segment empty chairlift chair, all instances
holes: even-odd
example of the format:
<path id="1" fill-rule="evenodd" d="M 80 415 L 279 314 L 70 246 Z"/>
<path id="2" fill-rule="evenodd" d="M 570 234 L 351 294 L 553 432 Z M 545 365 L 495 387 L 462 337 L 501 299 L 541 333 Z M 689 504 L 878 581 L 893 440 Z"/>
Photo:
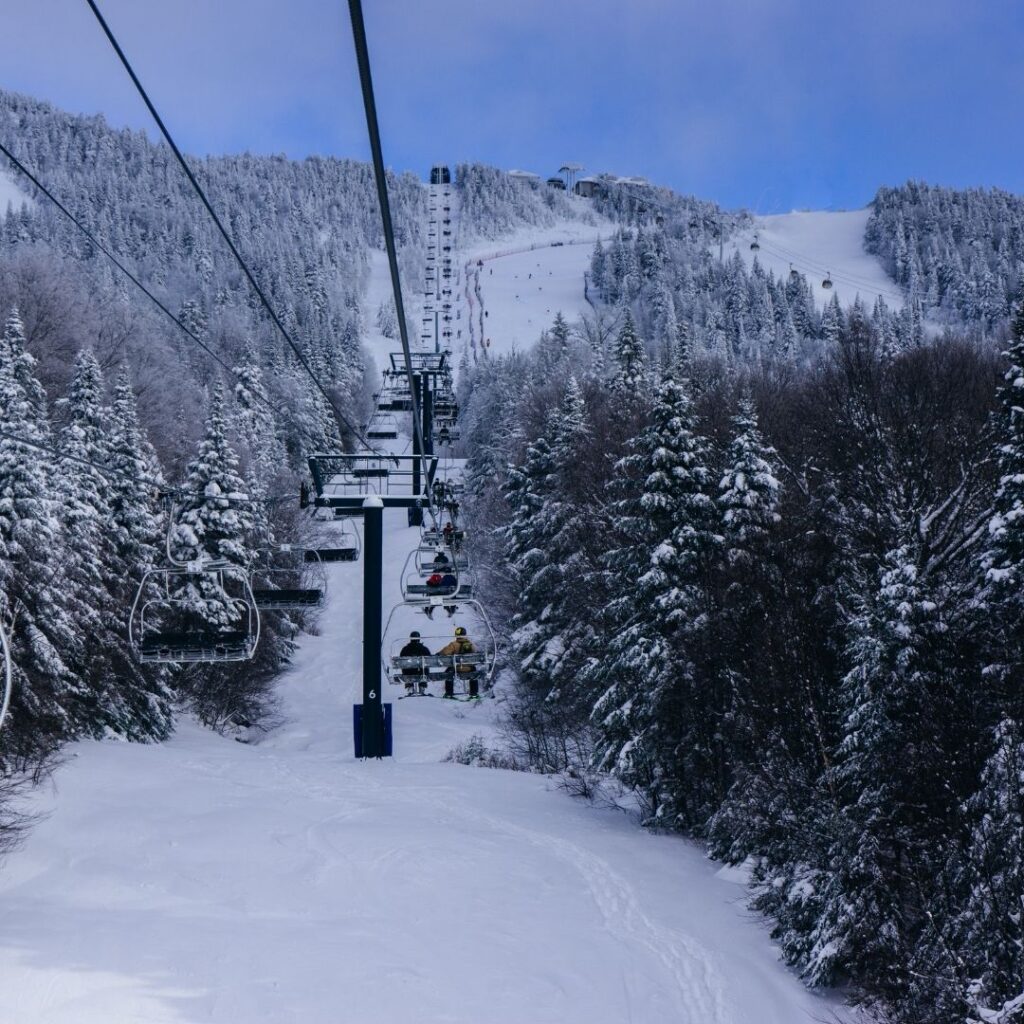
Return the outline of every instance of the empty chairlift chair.
<path id="1" fill-rule="evenodd" d="M 131 610 L 129 621 L 129 638 L 137 658 L 145 663 L 214 663 L 251 660 L 256 650 L 260 634 L 260 615 L 247 573 L 240 567 L 221 562 L 208 562 L 182 566 L 149 569 L 144 575 Z"/>
<path id="2" fill-rule="evenodd" d="M 396 440 L 398 436 L 398 428 L 396 418 L 392 415 L 386 414 L 382 415 L 373 415 L 366 431 L 367 438 L 371 440 Z"/>
<path id="3" fill-rule="evenodd" d="M 257 607 L 262 611 L 302 611 L 321 607 L 325 601 L 326 589 L 326 577 L 323 571 L 321 557 L 316 549 L 294 548 L 290 545 L 282 545 L 276 548 L 262 552 L 260 556 L 260 564 L 254 569 L 252 592 Z"/>
<path id="4" fill-rule="evenodd" d="M 337 539 L 335 544 L 307 549 L 305 556 L 308 561 L 316 561 L 320 564 L 357 561 L 361 553 L 361 540 L 357 529 L 346 527 Z"/>

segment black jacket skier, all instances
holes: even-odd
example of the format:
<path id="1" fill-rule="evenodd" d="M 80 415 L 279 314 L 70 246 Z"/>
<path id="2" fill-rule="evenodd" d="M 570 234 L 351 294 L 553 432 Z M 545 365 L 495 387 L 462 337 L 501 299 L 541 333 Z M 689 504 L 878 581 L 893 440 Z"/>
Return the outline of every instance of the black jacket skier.
<path id="1" fill-rule="evenodd" d="M 419 632 L 413 632 L 410 636 L 409 642 L 404 645 L 400 652 L 400 657 L 427 657 L 431 656 L 431 651 L 422 643 Z M 420 670 L 416 668 L 404 668 L 402 674 L 409 675 L 416 675 L 420 674 Z"/>

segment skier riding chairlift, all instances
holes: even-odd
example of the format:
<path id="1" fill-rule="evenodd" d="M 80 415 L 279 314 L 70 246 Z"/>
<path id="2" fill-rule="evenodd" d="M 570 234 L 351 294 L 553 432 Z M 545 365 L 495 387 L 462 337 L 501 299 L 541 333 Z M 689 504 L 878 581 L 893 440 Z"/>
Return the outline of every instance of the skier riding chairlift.
<path id="1" fill-rule="evenodd" d="M 479 671 L 471 665 L 459 664 L 445 668 L 445 682 L 444 697 L 450 699 L 454 698 L 454 683 L 456 674 L 468 677 L 468 693 L 470 698 L 479 697 Z M 455 630 L 455 639 L 437 652 L 438 656 L 451 657 L 476 653 L 477 649 L 468 636 L 465 627 L 459 626 Z"/>
<path id="2" fill-rule="evenodd" d="M 402 668 L 406 693 L 413 694 L 418 679 L 418 692 L 424 695 L 427 691 L 427 680 L 425 670 L 412 667 Z M 422 643 L 420 633 L 414 630 L 410 634 L 410 640 L 400 649 L 400 657 L 418 657 L 423 658 L 432 656 L 430 650 Z"/>
<path id="3" fill-rule="evenodd" d="M 458 578 L 451 572 L 434 573 L 426 580 L 427 593 L 435 592 L 438 596 L 450 596 L 456 593 L 459 587 Z M 424 612 L 431 621 L 436 606 L 429 604 L 424 606 Z M 443 605 L 444 608 L 450 619 L 454 615 L 458 605 Z"/>

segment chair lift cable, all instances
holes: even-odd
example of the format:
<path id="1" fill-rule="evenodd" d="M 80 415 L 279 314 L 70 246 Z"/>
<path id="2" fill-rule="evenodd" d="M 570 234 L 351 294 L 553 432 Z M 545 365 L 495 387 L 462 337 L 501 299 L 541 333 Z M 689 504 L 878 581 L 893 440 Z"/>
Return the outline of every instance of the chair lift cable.
<path id="1" fill-rule="evenodd" d="M 414 436 L 422 459 L 423 485 L 426 490 L 430 478 L 428 470 L 428 456 L 425 448 L 419 400 L 414 383 L 411 352 L 404 307 L 381 143 L 361 1 L 349 0 L 351 23 L 366 117 L 386 250 L 388 258 L 395 308 L 410 395 Z"/>
<path id="2" fill-rule="evenodd" d="M 109 249 L 39 180 L 37 176 L 0 141 L 0 151 L 17 171 L 29 180 L 85 237 L 93 245 L 173 323 L 194 343 L 227 372 L 244 384 L 242 376 L 190 329 L 124 265 L 116 255 Z M 286 418 L 290 415 L 286 409 L 276 406 L 260 393 L 252 391 L 255 398 L 273 412 Z"/>
<path id="3" fill-rule="evenodd" d="M 212 496 L 202 492 L 186 492 L 179 489 L 167 487 L 166 483 L 155 479 L 143 476 L 133 476 L 84 458 L 56 450 L 40 442 L 28 439 L 0 428 L 0 439 L 8 440 L 39 451 L 55 461 L 67 461 L 86 466 L 94 469 L 109 479 L 120 479 L 134 483 L 141 483 L 158 489 L 162 496 L 180 498 L 207 498 L 214 497 L 232 504 L 251 504 L 276 503 L 295 500 L 293 495 L 270 496 L 263 498 L 236 497 L 228 494 Z"/>
<path id="4" fill-rule="evenodd" d="M 266 310 L 272 321 L 334 413 L 340 424 L 345 426 L 368 450 L 382 456 L 367 440 L 361 431 L 348 420 L 312 369 L 307 360 L 276 312 L 213 207 L 152 102 L 94 0 L 86 0 L 102 29 L 108 39 L 184 173 L 255 293 Z"/>

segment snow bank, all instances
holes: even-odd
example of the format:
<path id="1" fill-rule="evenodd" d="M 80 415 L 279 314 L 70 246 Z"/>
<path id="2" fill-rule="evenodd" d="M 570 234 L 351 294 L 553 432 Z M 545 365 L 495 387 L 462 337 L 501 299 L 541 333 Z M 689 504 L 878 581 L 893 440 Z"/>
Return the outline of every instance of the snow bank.
<path id="1" fill-rule="evenodd" d="M 496 702 L 471 705 L 421 698 L 395 702 L 395 759 L 373 763 L 355 762 L 351 745 L 351 705 L 360 692 L 362 563 L 329 566 L 330 593 L 317 636 L 303 637 L 294 665 L 281 682 L 283 724 L 260 743 L 244 745 L 184 722 L 170 743 L 150 746 L 87 742 L 71 747 L 75 760 L 57 774 L 55 792 L 37 802 L 48 815 L 0 874 L 4 920 L 0 972 L 6 1019 L 54 1024 L 199 1024 L 279 1024 L 283 1021 L 444 1024 L 619 1024 L 627 1020 L 689 1024 L 781 1024 L 829 1017 L 837 1005 L 804 989 L 781 965 L 764 929 L 745 912 L 734 883 L 721 878 L 699 849 L 681 839 L 644 834 L 623 812 L 577 802 L 537 775 L 441 763 L 450 747 L 475 735 L 496 744 Z M 386 513 L 385 613 L 396 599 L 402 559 L 417 535 L 395 511 Z"/>

